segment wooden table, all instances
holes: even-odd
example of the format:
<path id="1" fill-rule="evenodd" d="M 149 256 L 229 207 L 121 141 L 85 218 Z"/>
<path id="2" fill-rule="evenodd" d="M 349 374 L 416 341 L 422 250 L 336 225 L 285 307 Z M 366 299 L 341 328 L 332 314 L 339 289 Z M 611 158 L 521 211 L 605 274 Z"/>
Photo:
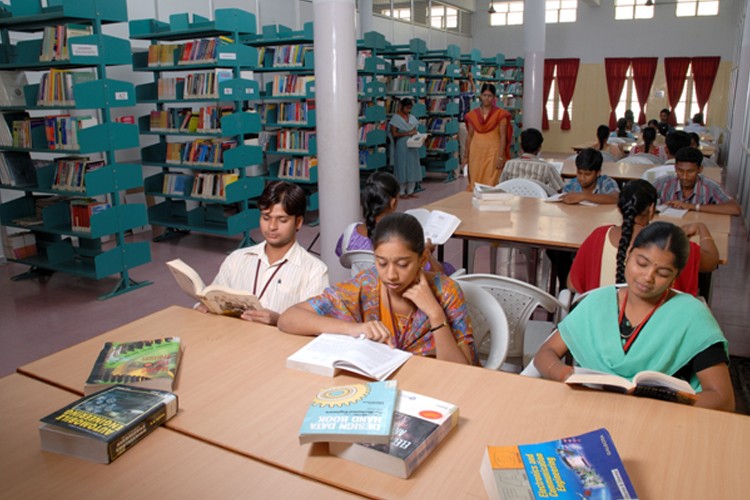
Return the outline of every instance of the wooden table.
<path id="1" fill-rule="evenodd" d="M 716 150 L 716 146 L 712 144 L 702 143 L 698 149 L 700 150 L 704 157 L 711 157 L 715 154 Z M 573 146 L 570 148 L 576 153 L 577 153 L 585 149 L 590 148 L 594 146 L 594 142 L 587 142 L 589 143 L 584 143 Z M 636 140 L 631 142 L 628 142 L 622 145 L 621 149 L 626 153 L 629 153 L 633 146 L 637 144 Z M 702 141 L 707 140 L 702 138 L 701 138 Z"/>
<path id="2" fill-rule="evenodd" d="M 603 225 L 621 223 L 621 217 L 615 205 L 588 206 L 546 202 L 542 199 L 535 198 L 513 197 L 511 212 L 482 212 L 473 208 L 471 202 L 472 193 L 463 191 L 424 206 L 428 210 L 441 210 L 455 215 L 462 221 L 453 236 L 466 240 L 473 239 L 519 244 L 525 244 L 536 247 L 569 250 L 576 250 L 589 234 L 596 228 Z M 706 223 L 710 229 L 718 247 L 721 263 L 726 263 L 728 256 L 728 237 L 731 224 L 731 216 L 698 212 L 689 212 L 679 219 L 657 216 L 657 220 L 665 220 L 680 225 L 698 221 Z M 464 247 L 463 267 L 467 268 L 467 249 Z"/>
<path id="3" fill-rule="evenodd" d="M 285 368 L 285 359 L 310 339 L 283 333 L 274 328 L 175 307 L 171 307 L 21 368 L 21 372 L 79 391 L 104 341 L 146 339 L 168 334 L 181 336 L 186 346 L 179 377 L 180 414 L 166 424 L 168 428 L 330 485 L 335 485 L 366 496 L 389 498 L 487 498 L 478 472 L 484 446 L 544 441 L 605 427 L 610 431 L 640 498 L 740 498 L 746 494 L 745 468 L 750 459 L 750 420 L 745 416 L 614 394 L 572 388 L 563 384 L 414 356 L 395 375 L 400 387 L 458 404 L 461 416 L 459 426 L 409 480 L 403 480 L 327 455 L 325 445 L 298 445 L 297 432 L 310 401 L 320 388 L 362 380 L 345 375 L 329 378 Z"/>
<path id="4" fill-rule="evenodd" d="M 646 170 L 653 167 L 653 165 L 647 165 L 624 162 L 604 162 L 602 166 L 602 173 L 614 179 L 619 183 L 629 180 L 642 178 Z M 721 179 L 722 173 L 720 167 L 704 167 L 702 172 L 704 176 L 715 181 L 721 185 Z M 576 177 L 576 171 L 575 160 L 571 159 L 565 159 L 563 163 L 561 174 L 564 177 Z"/>
<path id="5" fill-rule="evenodd" d="M 39 419 L 77 399 L 74 394 L 19 374 L 14 374 L 0 379 L 0 406 L 3 410 L 4 423 L 0 428 L 2 447 L 0 454 L 0 483 L 2 487 L 1 498 L 73 500 L 89 498 L 125 499 L 142 498 L 166 499 L 177 498 L 354 498 L 350 494 L 228 451 L 166 428 L 158 429 L 109 465 L 98 464 L 41 450 L 38 430 Z"/>

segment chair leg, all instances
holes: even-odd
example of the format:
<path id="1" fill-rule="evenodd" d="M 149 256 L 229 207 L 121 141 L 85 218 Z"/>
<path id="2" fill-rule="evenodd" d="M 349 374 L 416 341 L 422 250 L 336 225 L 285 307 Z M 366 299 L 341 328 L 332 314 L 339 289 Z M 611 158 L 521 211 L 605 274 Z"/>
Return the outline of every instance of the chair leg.
<path id="1" fill-rule="evenodd" d="M 475 254 L 480 244 L 479 242 L 472 240 L 468 240 L 467 261 L 467 265 L 466 270 L 467 274 L 472 274 L 474 271 L 474 266 Z"/>
<path id="2" fill-rule="evenodd" d="M 499 247 L 497 244 L 490 244 L 490 274 L 497 274 L 497 266 Z"/>

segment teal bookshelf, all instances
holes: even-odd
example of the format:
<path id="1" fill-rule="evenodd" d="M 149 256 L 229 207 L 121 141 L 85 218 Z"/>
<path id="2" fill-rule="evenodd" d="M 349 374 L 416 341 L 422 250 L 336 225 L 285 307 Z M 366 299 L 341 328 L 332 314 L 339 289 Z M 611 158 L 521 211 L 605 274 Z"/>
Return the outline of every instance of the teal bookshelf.
<path id="1" fill-rule="evenodd" d="M 227 237 L 240 235 L 240 247 L 252 244 L 250 231 L 258 226 L 259 214 L 249 201 L 263 193 L 263 153 L 256 140 L 262 129 L 260 116 L 250 109 L 261 96 L 259 84 L 244 72 L 256 70 L 258 55 L 256 49 L 241 42 L 242 38 L 255 36 L 255 15 L 239 9 L 228 8 L 215 10 L 213 21 L 201 16 L 182 13 L 170 16 L 169 22 L 147 19 L 130 21 L 130 39 L 151 41 L 150 50 L 133 53 L 132 62 L 135 71 L 151 73 L 154 81 L 136 87 L 136 102 L 155 105 L 154 113 L 137 118 L 140 134 L 157 138 L 158 142 L 141 148 L 142 166 L 159 168 L 159 172 L 149 176 L 144 180 L 145 193 L 163 201 L 148 209 L 148 220 L 153 225 L 165 227 L 166 231 L 154 241 L 193 231 Z M 208 151 L 205 158 L 189 152 Z M 179 180 L 179 186 L 171 182 Z"/>
<path id="2" fill-rule="evenodd" d="M 390 71 L 390 62 L 379 56 L 388 46 L 384 36 L 377 32 L 367 32 L 357 43 L 358 94 L 359 108 L 358 116 L 359 130 L 359 168 L 364 177 L 375 171 L 385 168 L 387 164 L 386 148 L 387 144 L 387 118 L 385 106 L 386 96 L 387 75 Z"/>
<path id="3" fill-rule="evenodd" d="M 135 90 L 132 84 L 107 78 L 107 66 L 130 64 L 130 41 L 102 34 L 103 24 L 126 22 L 128 18 L 126 0 L 57 0 L 47 2 L 47 8 L 39 0 L 11 0 L 0 16 L 0 69 L 39 72 L 55 69 L 66 70 L 84 69 L 94 72 L 95 79 L 71 85 L 72 99 L 65 104 L 38 104 L 39 84 L 26 85 L 23 90 L 26 106 L 3 106 L 2 111 L 27 112 L 31 118 L 64 114 L 85 115 L 75 110 L 89 110 L 97 119 L 89 127 L 77 130 L 77 145 L 59 129 L 55 135 L 54 148 L 45 132 L 51 125 L 31 127 L 26 147 L 0 146 L 1 152 L 19 152 L 30 159 L 38 153 L 52 154 L 57 158 L 75 154 L 87 155 L 93 160 L 102 159 L 103 167 L 81 171 L 80 188 L 60 188 L 55 184 L 58 168 L 54 162 L 35 167 L 36 181 L 32 185 L 0 187 L 23 192 L 23 196 L 0 205 L 0 224 L 33 232 L 36 240 L 36 255 L 10 260 L 30 266 L 29 271 L 13 278 L 18 279 L 36 276 L 46 278 L 52 272 L 68 273 L 97 280 L 119 274 L 117 283 L 111 292 L 98 298 L 105 299 L 149 285 L 149 281 L 136 281 L 130 276 L 131 270 L 151 261 L 149 242 L 126 242 L 126 232 L 147 224 L 146 207 L 140 204 L 122 204 L 121 196 L 124 190 L 142 187 L 141 165 L 117 162 L 116 151 L 138 147 L 137 125 L 113 121 L 111 109 L 132 106 L 135 102 Z M 92 34 L 68 38 L 69 60 L 39 61 L 43 46 L 41 34 L 45 27 L 66 24 L 90 25 Z M 71 200 L 94 197 L 107 201 L 104 209 L 91 215 L 86 230 L 72 221 Z M 27 33 L 16 44 L 11 41 L 12 32 Z M 28 225 L 28 219 L 37 219 L 33 225 Z"/>

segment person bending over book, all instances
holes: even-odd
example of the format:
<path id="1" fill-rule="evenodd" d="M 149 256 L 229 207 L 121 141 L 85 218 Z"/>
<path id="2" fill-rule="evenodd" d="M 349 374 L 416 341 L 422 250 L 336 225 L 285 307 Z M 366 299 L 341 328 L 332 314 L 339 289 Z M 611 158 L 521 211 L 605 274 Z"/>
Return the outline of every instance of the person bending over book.
<path id="1" fill-rule="evenodd" d="M 376 267 L 360 273 L 349 280 L 332 286 L 319 295 L 290 308 L 281 315 L 278 325 L 283 332 L 304 335 L 317 335 L 324 332 L 342 334 L 375 340 L 412 353 L 465 364 L 477 364 L 478 360 L 466 305 L 459 287 L 455 282 L 441 273 L 429 273 L 422 270 L 427 259 L 422 228 L 418 220 L 409 214 L 393 213 L 383 218 L 376 226 L 373 236 Z"/>
<path id="2" fill-rule="evenodd" d="M 256 295 L 265 310 L 247 310 L 242 314 L 241 319 L 272 325 L 277 325 L 279 314 L 292 305 L 322 292 L 328 284 L 328 270 L 324 263 L 307 252 L 296 240 L 296 233 L 303 223 L 306 206 L 305 192 L 297 185 L 282 181 L 276 181 L 268 184 L 259 198 L 258 205 L 260 212 L 260 229 L 265 241 L 255 246 L 239 249 L 231 253 L 223 262 L 212 284 L 249 291 Z M 203 312 L 209 311 L 201 304 L 195 308 Z"/>
<path id="3" fill-rule="evenodd" d="M 563 194 L 561 201 L 567 204 L 576 204 L 582 201 L 587 201 L 599 204 L 616 204 L 619 190 L 617 183 L 611 177 L 601 174 L 603 159 L 601 152 L 593 148 L 586 148 L 577 155 L 575 160 L 576 168 L 576 177 L 567 181 L 563 187 Z"/>
<path id="4" fill-rule="evenodd" d="M 567 288 L 573 292 L 583 293 L 601 286 L 624 282 L 625 259 L 634 237 L 653 220 L 656 212 L 657 193 L 655 188 L 645 180 L 638 179 L 626 183 L 619 195 L 618 208 L 623 220 L 621 226 L 611 225 L 601 226 L 593 231 L 582 244 L 577 253 L 568 276 Z M 690 242 L 688 261 L 671 286 L 676 290 L 694 295 L 698 293 L 698 272 L 712 272 L 719 263 L 719 253 L 714 241 L 706 225 L 702 223 L 692 223 L 681 227 L 688 237 L 699 236 L 699 243 Z"/>
<path id="5" fill-rule="evenodd" d="M 688 239 L 680 228 L 668 222 L 654 222 L 639 232 L 628 255 L 625 271 L 625 287 L 608 286 L 594 290 L 559 324 L 558 328 L 540 348 L 534 359 L 535 366 L 544 378 L 565 381 L 573 372 L 573 367 L 563 363 L 560 358 L 570 352 L 578 365 L 631 379 L 637 373 L 644 370 L 653 370 L 688 381 L 697 393 L 697 406 L 734 411 L 734 396 L 728 369 L 727 342 L 718 324 L 705 304 L 688 294 L 678 293 L 670 288 L 680 270 L 684 267 L 689 255 Z"/>
<path id="6" fill-rule="evenodd" d="M 397 210 L 400 185 L 398 181 L 392 174 L 385 172 L 375 172 L 368 177 L 360 197 L 360 202 L 365 221 L 353 223 L 347 227 L 337 243 L 335 253 L 339 258 L 344 251 L 356 250 L 374 250 L 371 238 L 377 222 L 387 215 Z M 429 257 L 425 270 L 436 272 L 443 272 L 449 275 L 455 272 L 455 267 L 449 263 L 440 263 L 434 256 L 435 245 L 428 241 L 427 246 Z"/>

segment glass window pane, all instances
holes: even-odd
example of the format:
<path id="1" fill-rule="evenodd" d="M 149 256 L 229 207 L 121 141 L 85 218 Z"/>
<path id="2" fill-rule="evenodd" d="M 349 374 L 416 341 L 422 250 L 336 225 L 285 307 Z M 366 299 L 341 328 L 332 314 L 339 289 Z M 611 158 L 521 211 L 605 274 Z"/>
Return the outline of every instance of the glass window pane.
<path id="1" fill-rule="evenodd" d="M 547 11 L 555 9 L 558 9 L 560 6 L 560 0 L 546 0 L 545 8 Z"/>
<path id="2" fill-rule="evenodd" d="M 576 21 L 577 15 L 577 11 L 574 9 L 560 9 L 559 22 L 562 23 L 571 23 Z"/>
<path id="3" fill-rule="evenodd" d="M 615 6 L 617 7 L 634 6 L 635 4 L 635 0 L 615 0 Z"/>
<path id="4" fill-rule="evenodd" d="M 615 20 L 628 20 L 633 19 L 633 11 L 632 7 L 616 7 L 615 12 Z"/>
<path id="5" fill-rule="evenodd" d="M 698 16 L 713 16 L 718 15 L 719 9 L 719 1 L 701 1 L 698 5 Z"/>
<path id="6" fill-rule="evenodd" d="M 689 3 L 678 3 L 676 6 L 675 15 L 678 17 L 690 17 L 695 16 L 696 4 L 693 2 Z"/>
<path id="7" fill-rule="evenodd" d="M 502 13 L 496 13 L 490 15 L 490 25 L 493 26 L 501 26 L 506 24 L 506 14 Z"/>
<path id="8" fill-rule="evenodd" d="M 639 6 L 641 5 L 635 7 L 635 19 L 652 19 L 653 15 L 654 7 L 652 6 Z"/>
<path id="9" fill-rule="evenodd" d="M 509 2 L 509 11 L 512 12 L 518 12 L 522 13 L 524 9 L 524 3 L 521 1 L 515 1 L 513 2 Z"/>
<path id="10" fill-rule="evenodd" d="M 512 12 L 508 14 L 508 25 L 519 25 L 523 24 L 523 12 Z"/>
<path id="11" fill-rule="evenodd" d="M 549 24 L 553 24 L 558 22 L 558 10 L 546 10 L 545 18 L 545 22 Z"/>
<path id="12" fill-rule="evenodd" d="M 577 0 L 562 0 L 561 3 L 560 8 L 563 9 L 577 9 Z"/>

